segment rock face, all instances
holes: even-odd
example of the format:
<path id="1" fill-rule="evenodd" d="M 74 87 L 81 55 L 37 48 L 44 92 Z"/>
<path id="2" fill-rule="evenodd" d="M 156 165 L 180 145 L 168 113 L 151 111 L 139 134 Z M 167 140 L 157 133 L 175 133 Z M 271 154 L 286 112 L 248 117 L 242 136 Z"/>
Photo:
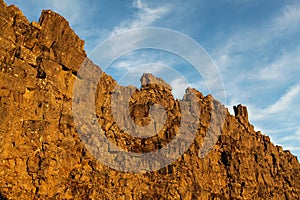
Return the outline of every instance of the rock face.
<path id="1" fill-rule="evenodd" d="M 120 172 L 102 164 L 87 150 L 77 132 L 72 115 L 72 93 L 75 80 L 80 79 L 77 75 L 78 69 L 86 57 L 84 50 L 84 42 L 73 32 L 64 18 L 51 11 L 43 11 L 39 21 L 30 23 L 16 6 L 8 6 L 0 0 L 0 156 L 0 191 L 3 199 L 300 199 L 300 164 L 295 156 L 270 142 L 270 138 L 256 131 L 248 121 L 247 108 L 240 105 L 234 108 L 235 116 L 231 116 L 227 110 L 222 134 L 208 155 L 203 158 L 197 156 L 210 122 L 213 107 L 223 107 L 210 96 L 204 96 L 198 91 L 190 89 L 197 96 L 201 110 L 201 117 L 195 141 L 185 153 L 173 163 L 157 171 L 136 174 Z M 129 103 L 130 114 L 135 123 L 145 127 L 149 122 L 149 107 L 155 103 L 161 104 L 166 110 L 167 119 L 155 136 L 146 139 L 136 138 L 124 133 L 114 121 L 111 111 L 111 96 L 117 84 L 111 77 L 103 73 L 97 89 L 96 102 L 96 110 L 98 121 L 109 140 L 127 151 L 140 152 L 150 152 L 161 148 L 173 139 L 180 124 L 181 116 L 178 101 L 174 99 L 171 93 L 172 88 L 160 79 L 148 74 L 141 78 L 142 85 L 140 89 L 135 88 Z"/>

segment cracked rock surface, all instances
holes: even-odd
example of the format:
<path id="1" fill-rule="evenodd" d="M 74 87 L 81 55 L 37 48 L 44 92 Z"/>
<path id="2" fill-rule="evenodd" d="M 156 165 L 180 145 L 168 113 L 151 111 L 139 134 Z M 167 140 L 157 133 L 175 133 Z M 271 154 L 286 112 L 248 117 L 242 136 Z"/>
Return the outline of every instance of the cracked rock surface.
<path id="1" fill-rule="evenodd" d="M 300 164 L 296 157 L 278 146 L 273 145 L 268 136 L 256 132 L 248 120 L 247 108 L 241 105 L 234 107 L 235 116 L 230 115 L 228 111 L 210 95 L 206 96 L 193 89 L 186 91 L 196 95 L 200 106 L 200 117 L 195 140 L 187 151 L 171 164 L 157 171 L 136 174 L 120 172 L 100 163 L 85 146 L 76 129 L 72 112 L 73 83 L 78 79 L 78 70 L 86 57 L 83 41 L 77 36 L 63 17 L 49 10 L 42 12 L 39 22 L 30 23 L 16 6 L 8 6 L 0 0 L 0 187 L 1 199 L 161 199 L 292 199 L 300 199 Z M 141 78 L 142 88 L 130 88 L 133 92 L 128 105 L 130 115 L 135 123 L 141 126 L 148 126 L 150 119 L 150 107 L 155 104 L 160 104 L 166 111 L 165 119 L 157 120 L 162 123 L 155 124 L 156 135 L 145 138 L 132 137 L 118 126 L 111 111 L 111 97 L 118 84 L 113 78 L 103 72 L 99 82 L 95 102 L 98 122 L 111 142 L 125 150 L 139 153 L 151 152 L 164 147 L 175 137 L 184 111 L 180 112 L 179 100 L 173 98 L 171 87 L 161 79 L 157 78 L 150 74 L 146 74 Z M 211 151 L 203 158 L 197 157 L 204 138 L 211 124 L 210 119 L 215 115 L 214 108 L 224 109 L 226 113 L 221 135 Z M 107 145 L 107 150 L 114 153 L 115 149 Z"/>

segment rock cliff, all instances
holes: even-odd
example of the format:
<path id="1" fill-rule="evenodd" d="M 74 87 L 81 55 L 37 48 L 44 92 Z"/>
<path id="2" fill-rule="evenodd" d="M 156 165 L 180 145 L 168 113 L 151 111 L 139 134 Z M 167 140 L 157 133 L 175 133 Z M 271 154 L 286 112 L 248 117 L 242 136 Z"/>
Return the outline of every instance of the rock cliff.
<path id="1" fill-rule="evenodd" d="M 187 151 L 173 163 L 159 170 L 136 174 L 117 171 L 100 163 L 86 148 L 77 132 L 72 113 L 72 99 L 74 82 L 78 79 L 78 70 L 85 59 L 84 42 L 77 36 L 63 17 L 49 10 L 43 11 L 39 21 L 30 23 L 16 6 L 8 6 L 0 0 L 0 157 L 0 192 L 3 199 L 300 199 L 300 165 L 296 157 L 279 147 L 272 144 L 269 137 L 255 131 L 249 121 L 246 107 L 239 105 L 234 108 L 235 116 L 230 115 L 227 110 L 222 133 L 214 147 L 204 158 L 199 158 L 198 153 L 208 128 L 210 120 L 213 114 L 212 107 L 224 107 L 210 95 L 206 96 L 193 89 L 188 90 L 197 96 L 201 111 L 201 117 L 195 140 Z M 149 122 L 149 107 L 156 102 L 166 108 L 166 121 L 156 135 L 149 138 L 135 138 L 125 133 L 115 122 L 111 110 L 111 98 L 114 88 L 119 84 L 103 71 L 95 99 L 97 118 L 108 139 L 118 146 L 128 151 L 139 152 L 149 152 L 162 148 L 173 139 L 180 124 L 179 101 L 173 98 L 170 86 L 162 80 L 146 73 L 141 79 L 142 88 L 135 88 L 129 103 L 130 114 L 135 123 L 145 127 Z M 160 84 L 152 84 L 155 79 Z M 110 152 L 115 150 L 107 147 Z"/>

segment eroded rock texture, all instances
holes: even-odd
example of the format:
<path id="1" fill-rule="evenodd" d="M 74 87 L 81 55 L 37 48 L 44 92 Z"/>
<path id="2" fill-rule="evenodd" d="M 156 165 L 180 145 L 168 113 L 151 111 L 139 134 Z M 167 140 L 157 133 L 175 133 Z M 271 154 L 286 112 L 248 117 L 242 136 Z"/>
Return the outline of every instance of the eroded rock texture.
<path id="1" fill-rule="evenodd" d="M 197 96 L 201 110 L 201 117 L 195 140 L 189 149 L 177 160 L 168 166 L 157 171 L 138 174 L 120 172 L 99 163 L 85 147 L 77 133 L 72 114 L 72 93 L 78 70 L 85 58 L 84 43 L 71 29 L 66 19 L 51 11 L 43 11 L 39 21 L 30 23 L 16 6 L 7 6 L 0 0 L 0 170 L 0 191 L 3 198 L 10 199 L 300 199 L 300 166 L 297 158 L 288 151 L 283 151 L 281 147 L 273 145 L 268 137 L 256 131 L 248 121 L 247 109 L 240 105 L 235 108 L 235 116 L 231 116 L 227 110 L 222 134 L 217 143 L 207 156 L 201 159 L 197 156 L 204 137 L 211 124 L 209 123 L 215 107 L 224 107 L 210 96 L 203 96 L 200 92 L 190 89 Z M 129 103 L 131 116 L 135 123 L 146 126 L 149 122 L 149 108 L 156 102 L 166 108 L 167 119 L 155 136 L 145 139 L 134 138 L 122 131 L 115 122 L 110 109 L 112 92 L 117 84 L 111 77 L 103 73 L 97 89 L 96 107 L 97 119 L 110 141 L 129 151 L 140 152 L 149 152 L 161 148 L 173 139 L 180 124 L 181 115 L 177 100 L 173 99 L 170 86 L 159 79 L 159 85 L 151 83 L 157 78 L 146 74 L 141 81 L 143 85 L 141 89 L 133 88 L 134 92 Z"/>

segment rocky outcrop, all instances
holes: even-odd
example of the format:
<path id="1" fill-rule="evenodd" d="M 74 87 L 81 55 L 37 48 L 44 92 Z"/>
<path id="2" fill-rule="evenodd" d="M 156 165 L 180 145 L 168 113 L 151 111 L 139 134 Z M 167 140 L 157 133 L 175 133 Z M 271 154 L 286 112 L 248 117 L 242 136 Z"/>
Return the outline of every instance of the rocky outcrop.
<path id="1" fill-rule="evenodd" d="M 39 21 L 30 23 L 16 6 L 7 6 L 0 0 L 0 159 L 0 192 L 5 199 L 300 199 L 300 164 L 295 156 L 270 142 L 270 138 L 256 131 L 249 122 L 246 107 L 240 105 L 234 108 L 235 116 L 230 115 L 227 110 L 222 133 L 214 147 L 204 158 L 199 158 L 198 153 L 209 127 L 214 108 L 223 106 L 209 95 L 205 96 L 192 88 L 187 91 L 196 95 L 201 109 L 201 117 L 195 140 L 188 150 L 179 158 L 169 165 L 159 170 L 137 174 L 120 172 L 100 163 L 86 148 L 76 129 L 72 113 L 73 83 L 79 79 L 78 70 L 85 58 L 84 43 L 73 31 L 65 19 L 52 11 L 43 11 Z M 103 72 L 98 85 L 95 103 L 98 122 L 111 142 L 125 150 L 135 152 L 152 152 L 165 146 L 174 138 L 180 125 L 181 114 L 179 101 L 173 98 L 170 85 L 147 73 L 141 78 L 142 88 L 130 88 L 133 93 L 129 102 L 129 112 L 135 123 L 145 127 L 149 122 L 149 109 L 154 104 L 161 104 L 166 110 L 166 121 L 158 125 L 157 135 L 146 138 L 137 138 L 125 133 L 115 122 L 111 109 L 111 97 L 118 84 L 108 75 Z M 107 147 L 112 153 L 114 148 Z"/>

